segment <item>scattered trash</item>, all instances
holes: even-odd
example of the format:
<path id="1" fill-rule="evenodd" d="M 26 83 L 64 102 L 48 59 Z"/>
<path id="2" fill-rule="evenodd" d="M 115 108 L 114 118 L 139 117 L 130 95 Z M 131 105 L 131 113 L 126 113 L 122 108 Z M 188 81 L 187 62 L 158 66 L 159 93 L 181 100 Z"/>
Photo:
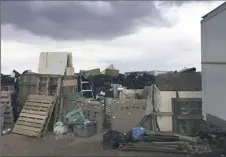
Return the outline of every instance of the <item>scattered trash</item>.
<path id="1" fill-rule="evenodd" d="M 11 128 L 8 127 L 4 129 L 3 128 L 2 135 L 6 135 L 11 132 Z"/>
<path id="2" fill-rule="evenodd" d="M 146 129 L 142 127 L 136 127 L 132 129 L 132 137 L 136 140 L 145 138 L 144 137 L 144 136 Z"/>
<path id="3" fill-rule="evenodd" d="M 62 134 L 66 134 L 68 130 L 68 127 L 66 125 L 65 126 L 63 122 L 59 121 L 54 125 L 54 129 L 53 129 L 55 134 L 57 135 Z"/>
<path id="4" fill-rule="evenodd" d="M 114 149 L 118 148 L 121 142 L 124 141 L 125 135 L 124 135 L 121 133 L 117 131 L 109 131 L 103 135 L 103 139 L 102 144 L 104 150 Z"/>
<path id="5" fill-rule="evenodd" d="M 86 137 L 84 138 L 90 137 L 96 134 L 97 132 L 97 127 L 96 122 L 92 122 L 86 119 L 84 123 L 78 124 L 74 124 L 73 126 L 73 130 L 74 134 L 80 137 Z"/>
<path id="6" fill-rule="evenodd" d="M 65 117 L 65 123 L 70 124 L 68 125 L 73 124 L 80 123 L 84 123 L 86 118 L 85 117 L 83 113 L 83 110 L 80 108 L 77 109 L 72 111 L 68 113 Z"/>

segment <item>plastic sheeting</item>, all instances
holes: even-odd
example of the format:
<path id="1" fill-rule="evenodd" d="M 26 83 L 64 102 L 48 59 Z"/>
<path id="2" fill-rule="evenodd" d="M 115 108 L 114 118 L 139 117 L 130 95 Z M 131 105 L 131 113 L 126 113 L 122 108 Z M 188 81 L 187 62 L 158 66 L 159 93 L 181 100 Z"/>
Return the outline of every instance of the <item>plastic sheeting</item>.
<path id="1" fill-rule="evenodd" d="M 54 126 L 54 132 L 56 135 L 63 134 L 67 133 L 68 129 L 66 125 L 64 125 L 64 123 L 60 121 L 58 121 Z"/>
<path id="2" fill-rule="evenodd" d="M 154 113 L 155 112 L 159 112 L 159 108 L 161 107 L 161 95 L 159 90 L 156 85 L 151 85 L 153 86 L 146 86 L 144 90 L 145 91 L 147 92 L 146 99 L 147 97 L 146 102 L 146 106 L 145 115 L 149 115 Z"/>
<path id="3" fill-rule="evenodd" d="M 74 110 L 68 113 L 65 117 L 65 122 L 68 124 L 83 123 L 84 123 L 86 118 L 85 117 L 81 108 Z"/>
<path id="4" fill-rule="evenodd" d="M 139 139 L 143 139 L 146 131 L 146 129 L 142 127 L 136 127 L 132 129 L 132 137 L 137 140 Z"/>
<path id="5" fill-rule="evenodd" d="M 157 114 L 161 105 L 161 99 L 160 92 L 157 87 L 157 86 L 153 84 L 153 85 L 146 87 L 145 86 L 144 94 L 146 94 L 146 103 L 145 114 L 141 123 L 142 123 L 142 125 L 149 119 L 151 121 L 151 125 L 150 129 L 154 131 L 160 131 L 159 124 L 158 126 Z"/>

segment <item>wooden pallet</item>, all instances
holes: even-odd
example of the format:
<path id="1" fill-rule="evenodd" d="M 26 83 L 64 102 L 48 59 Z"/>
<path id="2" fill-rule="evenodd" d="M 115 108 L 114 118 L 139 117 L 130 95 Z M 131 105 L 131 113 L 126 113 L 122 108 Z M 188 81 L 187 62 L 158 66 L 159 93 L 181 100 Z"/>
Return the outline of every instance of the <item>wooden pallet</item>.
<path id="1" fill-rule="evenodd" d="M 7 105 L 11 106 L 11 93 L 7 91 L 1 91 L 1 104 Z"/>
<path id="2" fill-rule="evenodd" d="M 14 122 L 13 114 L 12 111 L 12 107 L 11 106 L 7 106 L 5 107 L 4 116 L 4 126 L 13 126 Z"/>
<path id="3" fill-rule="evenodd" d="M 60 92 L 61 82 L 61 76 L 47 75 L 41 75 L 37 77 L 36 90 L 36 94 L 41 95 L 54 95 L 59 96 Z"/>
<path id="4" fill-rule="evenodd" d="M 4 126 L 12 126 L 14 124 L 14 120 L 12 111 L 11 102 L 11 93 L 8 91 L 1 91 L 1 105 L 2 103 L 5 107 L 3 108 L 5 108 L 4 113 Z"/>
<path id="5" fill-rule="evenodd" d="M 20 134 L 23 135 L 32 136 L 40 138 L 42 135 L 46 133 L 48 126 L 53 110 L 55 102 L 55 96 L 34 95 L 29 95 L 27 101 L 26 101 L 24 106 L 16 123 L 12 131 L 14 133 Z"/>
<path id="6" fill-rule="evenodd" d="M 48 95 L 55 96 L 57 101 L 54 108 L 53 119 L 53 121 L 51 121 L 52 125 L 56 123 L 58 115 L 59 105 L 60 104 L 59 100 L 61 85 L 62 80 L 62 76 L 56 75 L 39 75 L 37 78 L 36 90 L 36 94 L 41 95 Z"/>

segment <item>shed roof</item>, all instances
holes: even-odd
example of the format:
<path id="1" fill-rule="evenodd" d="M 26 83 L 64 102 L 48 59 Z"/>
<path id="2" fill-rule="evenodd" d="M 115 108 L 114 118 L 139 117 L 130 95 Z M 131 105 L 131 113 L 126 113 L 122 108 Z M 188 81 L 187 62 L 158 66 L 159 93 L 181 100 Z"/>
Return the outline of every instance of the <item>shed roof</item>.
<path id="1" fill-rule="evenodd" d="M 202 22 L 206 21 L 220 13 L 225 10 L 226 10 L 226 2 L 225 2 L 219 6 L 208 13 L 202 17 Z"/>
<path id="2" fill-rule="evenodd" d="M 159 90 L 164 91 L 201 91 L 202 89 L 201 76 L 201 72 L 194 72 L 182 73 L 178 72 L 180 73 L 173 73 L 161 74 L 156 76 L 156 84 L 159 89 Z"/>

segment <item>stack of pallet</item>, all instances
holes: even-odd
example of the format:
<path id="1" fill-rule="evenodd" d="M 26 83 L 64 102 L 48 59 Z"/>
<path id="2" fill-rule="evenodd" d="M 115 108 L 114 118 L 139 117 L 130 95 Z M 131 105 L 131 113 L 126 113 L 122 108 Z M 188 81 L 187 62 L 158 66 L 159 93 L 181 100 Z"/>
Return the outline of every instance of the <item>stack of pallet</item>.
<path id="1" fill-rule="evenodd" d="M 54 96 L 56 97 L 56 101 L 54 105 L 54 109 L 53 116 L 50 123 L 50 126 L 53 126 L 56 122 L 58 117 L 60 102 L 60 94 L 61 84 L 62 76 L 58 75 L 39 75 L 37 78 L 36 93 L 39 95 Z"/>
<path id="2" fill-rule="evenodd" d="M 55 102 L 56 100 L 54 96 L 36 95 L 29 95 L 29 96 L 20 114 L 20 116 L 14 127 L 12 132 L 15 133 L 30 136 L 40 137 L 45 134 L 48 130 L 48 125 L 50 121 L 51 116 L 53 111 Z"/>
<path id="3" fill-rule="evenodd" d="M 75 76 L 64 76 L 63 80 L 62 81 L 62 94 L 64 95 L 68 95 L 70 93 L 76 93 L 78 92 L 78 88 L 77 79 Z"/>
<path id="4" fill-rule="evenodd" d="M 11 98 L 11 93 L 7 91 L 1 91 L 1 103 L 4 107 L 4 127 L 8 126 L 11 127 L 12 127 L 14 123 L 13 112 L 12 114 Z"/>
<path id="5" fill-rule="evenodd" d="M 37 78 L 36 91 L 36 95 L 29 95 L 25 103 L 21 112 L 18 120 L 16 123 L 12 132 L 15 133 L 30 136 L 40 137 L 45 134 L 48 130 L 48 129 L 53 127 L 53 124 L 55 124 L 57 120 L 59 110 L 60 100 L 60 96 L 61 80 L 62 76 L 56 75 L 38 75 Z"/>

